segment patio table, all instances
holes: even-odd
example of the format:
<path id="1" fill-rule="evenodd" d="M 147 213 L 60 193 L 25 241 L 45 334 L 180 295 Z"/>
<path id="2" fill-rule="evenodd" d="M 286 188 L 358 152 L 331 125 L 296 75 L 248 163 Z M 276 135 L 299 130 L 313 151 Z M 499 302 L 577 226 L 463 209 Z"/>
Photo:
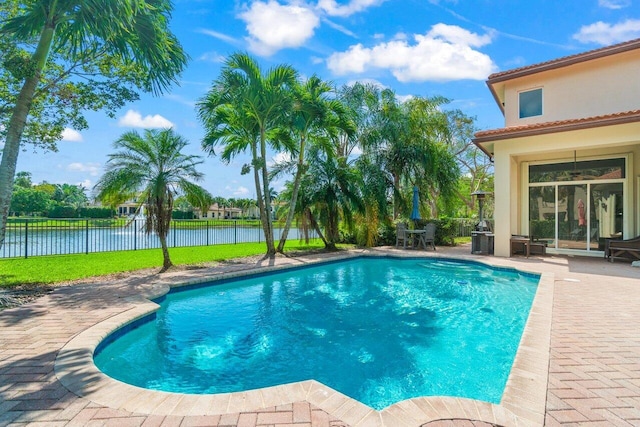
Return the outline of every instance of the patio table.
<path id="1" fill-rule="evenodd" d="M 532 247 L 540 250 L 542 255 L 546 255 L 546 243 L 542 242 L 535 241 L 531 241 L 528 237 L 521 237 L 515 236 L 510 238 L 510 256 L 512 257 L 515 252 L 516 246 L 522 245 L 524 255 L 528 258 L 530 257 Z"/>
<path id="2" fill-rule="evenodd" d="M 414 230 L 406 230 L 405 232 L 411 237 L 412 241 L 412 247 L 414 248 L 421 245 L 423 246 L 426 251 L 427 247 L 426 243 L 422 237 L 422 236 L 426 234 L 426 230 L 422 229 L 416 229 Z"/>

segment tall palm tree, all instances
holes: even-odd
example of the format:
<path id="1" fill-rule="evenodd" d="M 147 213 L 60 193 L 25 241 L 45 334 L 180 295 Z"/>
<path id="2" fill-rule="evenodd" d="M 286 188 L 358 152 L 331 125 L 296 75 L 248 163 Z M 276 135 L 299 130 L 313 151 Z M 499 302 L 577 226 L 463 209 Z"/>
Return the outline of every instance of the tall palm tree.
<path id="1" fill-rule="evenodd" d="M 95 186 L 98 199 L 108 201 L 113 204 L 136 195 L 138 203 L 144 206 L 146 213 L 145 230 L 148 234 L 155 232 L 160 239 L 163 255 L 163 266 L 161 271 L 165 271 L 172 266 L 167 246 L 166 238 L 169 230 L 174 200 L 176 195 L 183 194 L 192 206 L 200 207 L 204 213 L 211 202 L 212 196 L 200 186 L 192 182 L 201 180 L 203 176 L 195 167 L 203 162 L 200 156 L 186 155 L 181 152 L 189 142 L 169 129 L 163 130 L 146 130 L 143 136 L 134 131 L 123 134 L 114 144 L 114 148 L 119 151 L 109 155 L 105 173 Z"/>
<path id="2" fill-rule="evenodd" d="M 295 174 L 289 201 L 289 208 L 285 223 L 277 249 L 278 252 L 283 252 L 289 230 L 293 221 L 301 181 L 306 168 L 305 161 L 305 152 L 307 144 L 329 145 L 336 141 L 341 132 L 346 135 L 355 133 L 354 124 L 350 119 L 344 106 L 338 99 L 327 97 L 332 90 L 330 85 L 314 75 L 303 84 L 296 84 L 293 92 L 294 102 L 288 126 L 288 130 L 292 138 L 297 141 L 297 161 L 295 165 Z M 290 168 L 283 168 L 280 172 Z"/>
<path id="3" fill-rule="evenodd" d="M 449 138 L 449 124 L 446 114 L 441 111 L 441 106 L 449 101 L 441 97 L 427 98 L 415 97 L 406 102 L 400 102 L 393 91 L 387 89 L 380 92 L 376 103 L 372 104 L 373 108 L 368 108 L 371 114 L 370 129 L 363 137 L 363 151 L 369 162 L 376 164 L 389 175 L 393 204 L 393 218 L 395 219 L 403 212 L 408 213 L 409 200 L 406 189 L 418 185 L 423 193 L 436 198 L 440 195 L 448 196 L 453 194 L 457 181 L 458 171 L 454 157 L 447 154 L 446 142 Z"/>
<path id="4" fill-rule="evenodd" d="M 409 140 L 415 148 L 418 161 L 413 176 L 409 176 L 409 186 L 417 185 L 424 194 L 429 195 L 426 201 L 430 205 L 432 218 L 438 218 L 438 202 L 448 204 L 456 193 L 460 170 L 450 143 L 453 127 L 446 113 L 442 112 L 440 106 L 449 101 L 442 97 L 426 98 L 416 97 L 405 103 L 409 125 Z"/>
<path id="5" fill-rule="evenodd" d="M 379 130 L 376 126 L 376 122 L 382 112 L 382 100 L 383 94 L 380 88 L 372 84 L 354 83 L 356 84 L 343 86 L 338 93 L 340 101 L 346 106 L 353 121 L 356 125 L 356 132 L 349 135 L 342 135 L 338 149 L 338 155 L 348 159 L 349 163 L 358 170 L 360 180 L 362 201 L 364 205 L 364 211 L 355 215 L 357 230 L 356 236 L 358 245 L 374 246 L 379 238 L 380 223 L 389 223 L 388 202 L 390 191 L 394 187 L 392 178 L 382 166 L 377 156 L 372 155 L 375 146 L 372 142 L 377 140 Z M 354 156 L 358 151 L 364 154 L 359 156 Z"/>
<path id="6" fill-rule="evenodd" d="M 241 152 L 250 151 L 252 160 L 251 164 L 243 166 L 243 173 L 253 170 L 259 210 L 267 247 L 267 256 L 273 256 L 276 252 L 271 214 L 272 200 L 269 188 L 270 180 L 266 158 L 268 145 L 280 152 L 287 140 L 278 137 L 279 130 L 284 122 L 291 106 L 292 100 L 290 89 L 297 82 L 297 72 L 289 65 L 281 65 L 263 72 L 255 60 L 245 53 L 236 53 L 229 57 L 218 78 L 205 96 L 198 104 L 198 113 L 206 132 L 202 145 L 204 150 L 214 155 L 216 145 L 224 145 L 221 155 L 223 161 L 228 162 Z M 287 146 L 285 151 L 292 151 L 291 147 Z"/>
<path id="7" fill-rule="evenodd" d="M 20 15 L 8 20 L 0 27 L 0 31 L 24 42 L 37 40 L 37 45 L 29 61 L 31 68 L 25 75 L 23 84 L 11 114 L 0 164 L 0 247 L 4 241 L 6 222 L 12 194 L 12 185 L 22 136 L 33 100 L 52 48 L 64 53 L 70 61 L 96 61 L 107 55 L 138 72 L 137 83 L 143 89 L 159 93 L 170 86 L 185 66 L 187 58 L 175 36 L 169 30 L 168 21 L 172 8 L 170 0 L 36 0 L 25 3 Z"/>

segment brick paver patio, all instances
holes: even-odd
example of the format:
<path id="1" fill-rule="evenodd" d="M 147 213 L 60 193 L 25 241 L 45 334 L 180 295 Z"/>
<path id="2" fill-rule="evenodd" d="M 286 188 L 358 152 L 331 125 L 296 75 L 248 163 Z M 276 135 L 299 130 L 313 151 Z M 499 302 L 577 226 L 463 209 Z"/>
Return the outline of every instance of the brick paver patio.
<path id="1" fill-rule="evenodd" d="M 262 266 L 262 262 L 249 262 L 242 264 L 228 264 L 207 269 L 178 271 L 162 277 L 140 274 L 110 280 L 106 283 L 90 283 L 58 288 L 55 292 L 23 306 L 0 312 L 0 425 L 35 426 L 348 426 L 344 419 L 353 418 L 350 412 L 363 408 L 338 401 L 334 407 L 323 405 L 324 409 L 305 399 L 282 405 L 267 406 L 258 410 L 212 415 L 189 414 L 189 408 L 182 408 L 183 415 L 151 415 L 150 411 L 117 409 L 74 394 L 58 378 L 54 365 L 61 349 L 88 328 L 138 306 L 150 282 L 187 281 L 198 275 L 212 275 Z M 640 426 L 640 269 L 631 267 L 628 263 L 608 263 L 601 259 L 556 257 L 507 259 L 469 256 L 467 247 L 455 248 L 438 248 L 437 256 L 458 256 L 537 272 L 552 273 L 555 278 L 545 425 Z M 463 403 L 456 399 L 429 400 L 423 399 L 410 404 L 423 413 L 443 414 L 422 426 L 448 426 L 533 425 L 509 416 L 510 412 L 495 406 L 486 413 L 488 405 Z M 360 426 L 411 426 L 400 409 L 380 416 L 375 410 L 361 416 Z M 306 261 L 302 259 L 281 259 L 278 263 L 298 263 Z M 315 385 L 309 384 L 306 393 L 313 394 Z"/>

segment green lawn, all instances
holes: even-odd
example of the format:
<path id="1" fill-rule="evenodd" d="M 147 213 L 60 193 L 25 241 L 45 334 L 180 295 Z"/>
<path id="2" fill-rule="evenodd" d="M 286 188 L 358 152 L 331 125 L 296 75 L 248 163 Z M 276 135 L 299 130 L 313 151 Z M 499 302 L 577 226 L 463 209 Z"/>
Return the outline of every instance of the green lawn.
<path id="1" fill-rule="evenodd" d="M 455 238 L 454 239 L 455 245 L 465 244 L 466 243 L 471 243 L 471 237 L 457 237 Z"/>
<path id="2" fill-rule="evenodd" d="M 87 254 L 34 257 L 30 258 L 8 259 L 0 260 L 0 287 L 8 287 L 17 285 L 40 284 L 51 284 L 91 277 L 155 267 L 159 269 L 162 264 L 162 254 L 160 249 L 95 253 Z M 238 244 L 176 248 L 170 248 L 170 254 L 173 264 L 178 265 L 199 264 L 261 254 L 265 253 L 266 247 L 264 243 L 244 243 Z M 320 239 L 311 241 L 309 245 L 300 244 L 296 241 L 287 242 L 286 251 L 294 251 L 318 249 L 325 247 Z"/>

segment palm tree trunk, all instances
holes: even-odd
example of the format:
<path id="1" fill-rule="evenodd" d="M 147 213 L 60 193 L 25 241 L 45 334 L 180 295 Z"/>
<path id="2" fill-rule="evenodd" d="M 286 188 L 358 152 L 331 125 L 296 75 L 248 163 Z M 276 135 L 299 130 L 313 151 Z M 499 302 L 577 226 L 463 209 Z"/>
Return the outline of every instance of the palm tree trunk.
<path id="1" fill-rule="evenodd" d="M 25 81 L 17 98 L 8 127 L 0 165 L 0 247 L 2 247 L 5 238 L 6 226 L 13 190 L 13 182 L 15 174 L 21 139 L 37 86 L 49 54 L 56 28 L 48 25 L 43 28 L 38 45 L 31 59 L 34 66 L 33 72 Z"/>
<path id="2" fill-rule="evenodd" d="M 265 229 L 265 237 L 267 248 L 266 256 L 273 256 L 276 252 L 274 241 L 273 226 L 271 214 L 271 197 L 270 193 L 268 171 L 266 163 L 266 144 L 264 130 L 261 130 L 260 141 L 262 177 L 263 195 L 265 203 L 265 212 L 266 216 Z"/>
<path id="3" fill-rule="evenodd" d="M 399 205 L 400 201 L 398 197 L 400 190 L 400 176 L 397 174 L 393 174 L 394 193 L 393 200 L 393 219 L 395 220 L 398 218 L 399 214 Z"/>
<path id="4" fill-rule="evenodd" d="M 439 192 L 436 190 L 432 189 L 430 190 L 431 196 L 429 202 L 430 209 L 431 213 L 431 218 L 437 219 L 439 215 L 437 203 L 437 201 L 439 197 Z"/>
<path id="5" fill-rule="evenodd" d="M 299 156 L 297 166 L 296 175 L 294 179 L 292 195 L 291 197 L 289 210 L 284 228 L 281 235 L 279 243 L 277 248 L 277 252 L 283 253 L 284 248 L 289 230 L 291 226 L 295 213 L 295 211 L 300 184 L 303 173 L 304 163 L 304 152 L 306 139 L 304 135 L 301 135 L 301 140 Z"/>
<path id="6" fill-rule="evenodd" d="M 163 257 L 163 266 L 160 272 L 164 272 L 168 270 L 173 265 L 170 259 L 169 251 L 168 250 L 166 238 L 166 234 L 159 234 L 159 237 L 161 245 Z"/>
<path id="7" fill-rule="evenodd" d="M 326 231 L 328 236 L 330 245 L 327 249 L 336 250 L 336 243 L 339 239 L 339 217 L 338 213 L 334 209 L 330 209 L 328 214 L 327 229 Z"/>
<path id="8" fill-rule="evenodd" d="M 311 224 L 313 228 L 314 228 L 325 245 L 326 248 L 329 248 L 330 244 L 329 243 L 326 239 L 319 226 L 315 218 L 309 209 L 307 209 L 307 214 Z"/>
<path id="9" fill-rule="evenodd" d="M 251 144 L 253 162 L 254 180 L 256 189 L 258 208 L 259 208 L 260 216 L 261 223 L 266 241 L 268 238 L 268 221 L 265 204 L 265 201 L 262 194 L 262 185 L 260 179 L 260 173 L 258 169 L 259 165 L 258 161 L 258 157 L 256 143 Z"/>

